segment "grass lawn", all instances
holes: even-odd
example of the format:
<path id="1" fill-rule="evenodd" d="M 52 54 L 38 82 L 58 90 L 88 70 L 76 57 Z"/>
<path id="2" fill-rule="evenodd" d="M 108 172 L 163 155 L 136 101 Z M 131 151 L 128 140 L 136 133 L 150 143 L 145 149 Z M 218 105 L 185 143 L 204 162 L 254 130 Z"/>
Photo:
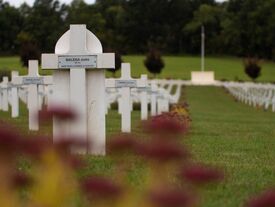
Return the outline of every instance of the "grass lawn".
<path id="1" fill-rule="evenodd" d="M 228 176 L 226 182 L 223 184 L 207 189 L 205 197 L 206 198 L 204 206 L 219 207 L 221 206 L 232 207 L 240 206 L 243 201 L 251 195 L 260 191 L 270 186 L 275 186 L 275 130 L 274 126 L 275 114 L 268 111 L 266 112 L 261 109 L 258 110 L 243 104 L 235 102 L 231 95 L 226 95 L 222 89 L 213 87 L 187 87 L 185 91 L 187 100 L 190 105 L 191 116 L 193 120 L 191 133 L 189 136 L 188 143 L 197 159 L 209 163 L 225 167 Z"/>
<path id="2" fill-rule="evenodd" d="M 221 184 L 209 187 L 204 192 L 205 201 L 203 206 L 216 207 L 224 206 L 229 207 L 241 206 L 246 198 L 270 186 L 275 186 L 275 133 L 274 122 L 275 114 L 261 109 L 256 109 L 240 103 L 235 102 L 231 96 L 225 93 L 223 89 L 212 87 L 186 87 L 184 91 L 184 98 L 190 105 L 190 112 L 193 120 L 191 131 L 186 141 L 191 148 L 196 159 L 207 163 L 225 167 L 228 176 L 225 182 Z M 237 77 L 244 80 L 248 80 L 242 69 L 242 60 L 235 58 L 213 58 L 206 59 L 206 67 L 216 72 L 217 79 L 226 79 L 233 80 Z M 199 70 L 200 66 L 200 61 L 199 57 L 165 57 L 166 67 L 160 77 L 165 77 L 189 79 L 191 70 Z M 89 164 L 85 170 L 80 173 L 80 177 L 94 173 L 102 174 L 112 176 L 114 168 L 110 157 L 96 157 L 86 156 Z M 26 107 L 21 104 L 20 118 L 16 119 L 10 119 L 10 112 L 7 113 L 0 111 L 0 119 L 14 124 L 26 133 L 32 135 L 37 133 L 28 133 L 28 120 Z M 0 60 L 0 69 L 19 70 L 21 74 L 26 74 L 26 70 L 20 66 L 19 57 L 2 57 Z M 110 111 L 107 117 L 107 134 L 111 135 L 120 131 L 120 117 L 116 111 Z M 134 170 L 129 173 L 129 181 L 136 186 L 142 187 L 144 170 L 142 163 L 138 162 L 134 164 Z M 143 56 L 124 56 L 124 60 L 132 63 L 133 75 L 138 76 L 146 71 L 143 65 Z M 275 81 L 275 64 L 271 63 L 264 63 L 262 74 L 258 81 Z M 134 134 L 143 135 L 139 126 L 140 114 L 139 110 L 132 113 L 133 125 L 133 130 Z M 46 124 L 41 124 L 41 134 L 51 134 L 51 126 Z M 126 161 L 133 162 L 125 157 Z"/>
<path id="3" fill-rule="evenodd" d="M 243 202 L 250 196 L 261 191 L 270 186 L 275 186 L 275 132 L 274 123 L 275 113 L 253 108 L 237 102 L 221 88 L 209 87 L 186 87 L 184 91 L 183 97 L 190 105 L 190 111 L 192 119 L 192 124 L 190 133 L 186 139 L 186 143 L 190 148 L 196 160 L 211 164 L 220 166 L 225 168 L 227 176 L 226 181 L 220 184 L 207 187 L 203 192 L 205 198 L 203 207 L 231 207 L 242 206 Z M 109 156 L 103 157 L 97 157 L 87 156 L 86 158 L 89 164 L 84 171 L 79 172 L 79 176 L 84 176 L 96 173 L 106 175 L 112 177 L 115 170 L 112 161 Z M 142 163 L 130 160 L 125 157 L 125 161 L 133 164 L 133 170 L 129 173 L 128 180 L 135 186 L 142 188 L 143 182 L 144 167 Z M 0 112 L 1 120 L 5 120 L 15 124 L 26 131 L 27 127 L 27 112 L 25 107 L 21 106 L 21 116 L 17 119 L 11 119 L 9 113 Z M 107 134 L 110 135 L 120 131 L 120 117 L 116 111 L 110 111 L 107 118 Z M 132 115 L 133 122 L 133 130 L 134 134 L 143 135 L 138 125 L 140 118 L 140 111 L 134 111 Z M 43 125 L 41 134 L 49 134 L 51 130 L 50 125 Z"/>
<path id="4" fill-rule="evenodd" d="M 242 59 L 230 57 L 207 57 L 206 60 L 206 69 L 215 71 L 216 79 L 221 80 L 221 79 L 234 80 L 238 79 L 241 80 L 250 80 L 244 72 Z M 161 75 L 159 77 L 173 78 L 190 79 L 191 71 L 195 71 L 200 70 L 200 57 L 188 56 L 164 56 L 165 64 L 166 64 Z M 124 56 L 123 58 L 124 62 L 130 62 L 132 65 L 132 72 L 133 76 L 139 76 L 143 74 L 147 73 L 147 71 L 143 64 L 144 56 Z M 9 70 L 19 70 L 21 75 L 26 73 L 26 69 L 24 69 L 20 66 L 19 57 L 0 57 L 0 70 L 6 69 Z M 262 81 L 275 82 L 275 64 L 271 62 L 262 62 L 262 74 L 257 81 Z M 106 72 L 108 76 L 112 75 L 108 72 Z M 45 71 L 42 73 L 50 73 Z M 118 72 L 117 76 L 120 74 Z"/>

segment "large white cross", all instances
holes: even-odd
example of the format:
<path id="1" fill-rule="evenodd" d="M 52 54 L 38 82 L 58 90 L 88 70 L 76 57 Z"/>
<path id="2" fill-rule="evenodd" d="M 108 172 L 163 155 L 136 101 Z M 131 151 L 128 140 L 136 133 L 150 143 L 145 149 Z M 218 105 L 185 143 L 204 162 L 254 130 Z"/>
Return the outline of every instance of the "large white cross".
<path id="1" fill-rule="evenodd" d="M 14 80 L 13 83 L 19 85 L 27 85 L 27 89 L 28 93 L 27 98 L 27 106 L 29 113 L 29 129 L 32 130 L 38 130 L 39 128 L 39 124 L 37 116 L 39 111 L 38 98 L 38 85 L 48 84 L 52 84 L 52 77 L 50 76 L 40 76 L 38 72 L 39 72 L 38 61 L 36 60 L 29 60 L 28 65 L 28 75 L 24 76 L 15 76 L 13 80 Z"/>
<path id="2" fill-rule="evenodd" d="M 54 105 L 71 107 L 78 115 L 76 119 L 70 123 L 64 123 L 54 118 L 53 132 L 54 142 L 63 136 L 75 136 L 84 141 L 88 140 L 90 144 L 88 149 L 84 148 L 78 149 L 74 149 L 76 153 L 86 154 L 84 153 L 103 155 L 105 154 L 106 133 L 105 124 L 105 71 L 97 69 L 115 68 L 115 59 L 113 53 L 103 53 L 102 45 L 98 39 L 93 33 L 86 29 L 86 25 L 71 25 L 69 30 L 59 39 L 55 47 L 55 54 L 42 54 L 42 69 L 55 69 L 53 73 L 53 101 L 49 105 Z"/>
<path id="3" fill-rule="evenodd" d="M 121 99 L 119 104 L 119 108 L 121 113 L 121 131 L 127 133 L 131 132 L 131 99 L 130 101 L 131 95 L 131 88 L 145 88 L 147 87 L 147 83 L 146 79 L 142 78 L 143 79 L 133 79 L 131 76 L 131 68 L 130 63 L 122 63 L 121 70 L 121 78 L 117 79 L 110 79 L 106 80 L 106 86 L 112 88 L 112 87 L 119 88 L 120 90 Z"/>

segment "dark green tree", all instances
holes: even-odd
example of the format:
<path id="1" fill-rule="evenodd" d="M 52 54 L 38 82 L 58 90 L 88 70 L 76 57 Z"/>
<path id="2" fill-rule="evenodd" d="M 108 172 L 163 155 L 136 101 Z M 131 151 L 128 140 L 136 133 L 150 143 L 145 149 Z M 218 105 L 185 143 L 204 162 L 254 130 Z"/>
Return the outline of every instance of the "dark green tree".
<path id="1" fill-rule="evenodd" d="M 60 36 L 62 34 L 68 29 L 65 24 L 66 23 L 65 19 L 67 11 L 67 7 L 63 4 L 62 4 L 57 0 L 36 0 L 32 8 L 26 16 L 26 19 L 24 28 L 24 32 L 28 33 L 32 35 L 33 39 L 37 44 L 39 49 L 44 52 L 53 52 L 54 48 L 56 42 Z"/>
<path id="2" fill-rule="evenodd" d="M 247 58 L 244 60 L 245 72 L 254 82 L 261 74 L 261 67 L 259 63 L 259 60 L 256 58 Z"/>
<path id="3" fill-rule="evenodd" d="M 68 15 L 67 13 L 66 22 L 68 28 L 70 24 L 86 24 L 88 29 L 92 30 L 99 39 L 102 40 L 105 36 L 104 31 L 104 27 L 106 23 L 106 22 L 102 15 L 98 10 L 98 8 L 94 5 L 90 5 L 86 4 L 83 0 L 74 0 L 68 7 Z"/>
<path id="4" fill-rule="evenodd" d="M 188 33 L 190 36 L 190 41 L 192 42 L 192 46 L 190 46 L 191 51 L 190 52 L 196 51 L 197 54 L 200 50 L 201 40 L 201 27 L 204 26 L 206 35 L 207 48 L 207 52 L 210 53 L 218 53 L 224 48 L 220 46 L 223 44 L 223 43 L 221 35 L 222 30 L 221 25 L 222 20 L 224 17 L 224 11 L 221 7 L 217 5 L 213 6 L 213 5 L 202 4 L 197 11 L 194 12 L 194 16 L 191 22 L 190 22 L 184 27 L 184 31 Z"/>
<path id="5" fill-rule="evenodd" d="M 7 3 L 5 3 L 1 0 L 0 1 L 0 53 L 3 54 L 15 54 L 19 53 L 17 51 L 18 47 L 16 44 L 16 38 L 18 34 L 22 28 L 24 20 L 20 14 L 19 10 L 14 7 L 11 6 Z"/>
<path id="6" fill-rule="evenodd" d="M 157 74 L 160 74 L 165 65 L 165 64 L 162 58 L 160 53 L 157 49 L 153 48 L 151 48 L 144 61 L 144 65 L 145 65 L 148 71 L 154 75 L 155 78 Z"/>

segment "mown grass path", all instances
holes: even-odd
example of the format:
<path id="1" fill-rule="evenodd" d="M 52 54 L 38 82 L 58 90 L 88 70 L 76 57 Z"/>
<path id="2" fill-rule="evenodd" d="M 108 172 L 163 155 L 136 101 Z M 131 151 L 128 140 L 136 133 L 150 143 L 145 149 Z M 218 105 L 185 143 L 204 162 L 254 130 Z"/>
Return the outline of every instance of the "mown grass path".
<path id="1" fill-rule="evenodd" d="M 230 207 L 243 206 L 245 200 L 251 196 L 271 186 L 275 186 L 275 113 L 266 112 L 261 109 L 255 109 L 246 105 L 236 102 L 230 95 L 225 93 L 223 89 L 212 87 L 187 87 L 185 90 L 185 96 L 190 106 L 190 111 L 192 119 L 192 128 L 187 141 L 196 159 L 208 163 L 224 167 L 227 174 L 227 178 L 225 182 L 221 184 L 211 186 L 205 190 L 205 201 L 203 206 L 220 207 Z"/>

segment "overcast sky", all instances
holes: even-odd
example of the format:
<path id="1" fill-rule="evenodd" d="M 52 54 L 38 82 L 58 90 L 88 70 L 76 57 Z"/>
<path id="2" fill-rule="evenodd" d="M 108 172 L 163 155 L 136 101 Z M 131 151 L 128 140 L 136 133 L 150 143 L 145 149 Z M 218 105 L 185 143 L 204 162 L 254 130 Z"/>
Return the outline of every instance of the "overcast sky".
<path id="1" fill-rule="evenodd" d="M 32 5 L 34 1 L 35 0 L 5 0 L 3 1 L 8 2 L 12 5 L 16 6 L 16 7 L 20 6 L 23 2 L 26 2 L 30 5 Z M 94 0 L 83 0 L 87 3 L 93 3 L 96 1 Z M 60 1 L 65 3 L 69 3 L 73 0 L 60 0 Z M 217 0 L 215 1 L 222 2 L 227 0 Z"/>
<path id="2" fill-rule="evenodd" d="M 15 6 L 19 6 L 24 2 L 26 2 L 30 5 L 32 5 L 35 0 L 4 0 L 5 2 L 9 2 L 10 4 Z M 94 0 L 83 0 L 87 3 L 93 3 L 96 1 Z M 60 0 L 60 2 L 69 3 L 73 0 Z"/>

